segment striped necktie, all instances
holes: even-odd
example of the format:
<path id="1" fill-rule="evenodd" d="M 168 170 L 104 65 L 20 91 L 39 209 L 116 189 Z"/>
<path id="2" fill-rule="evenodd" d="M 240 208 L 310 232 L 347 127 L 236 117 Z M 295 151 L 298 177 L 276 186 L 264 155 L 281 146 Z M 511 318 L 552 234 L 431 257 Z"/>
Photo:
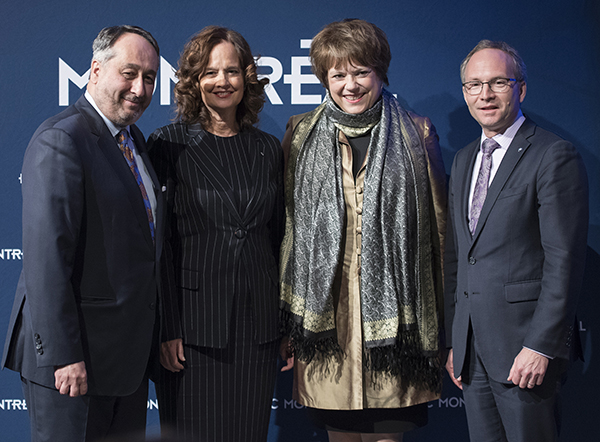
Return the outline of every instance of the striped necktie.
<path id="1" fill-rule="evenodd" d="M 119 147 L 124 156 L 131 171 L 134 176 L 139 187 L 142 195 L 147 215 L 153 242 L 154 240 L 154 222 L 151 205 L 133 153 L 133 143 L 127 130 L 123 129 L 117 134 L 116 139 L 119 145 Z"/>

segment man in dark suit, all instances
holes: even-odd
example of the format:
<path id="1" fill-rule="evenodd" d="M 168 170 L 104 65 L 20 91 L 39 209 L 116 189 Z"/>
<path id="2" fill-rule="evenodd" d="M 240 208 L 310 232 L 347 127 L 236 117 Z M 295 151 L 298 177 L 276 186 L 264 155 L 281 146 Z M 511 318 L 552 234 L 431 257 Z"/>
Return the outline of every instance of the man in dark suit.
<path id="1" fill-rule="evenodd" d="M 161 193 L 146 153 L 144 137 L 134 124 L 150 103 L 159 64 L 159 47 L 148 31 L 132 26 L 116 26 L 103 29 L 94 41 L 90 77 L 86 94 L 66 110 L 44 122 L 33 135 L 25 154 L 23 169 L 23 269 L 17 290 L 1 366 L 20 372 L 31 423 L 32 441 L 88 441 L 111 435 L 144 430 L 149 373 L 154 347 L 158 348 L 157 279 L 161 239 Z"/>
<path id="2" fill-rule="evenodd" d="M 449 187 L 448 234 L 445 257 L 447 342 L 450 349 L 446 367 L 454 383 L 463 390 L 471 441 L 549 442 L 558 440 L 560 390 L 574 338 L 574 316 L 584 268 L 588 220 L 588 194 L 586 173 L 581 159 L 572 144 L 540 128 L 522 114 L 520 107 L 527 90 L 525 65 L 516 51 L 505 43 L 482 40 L 460 65 L 464 98 L 473 117 L 482 127 L 482 136 L 456 154 Z"/>

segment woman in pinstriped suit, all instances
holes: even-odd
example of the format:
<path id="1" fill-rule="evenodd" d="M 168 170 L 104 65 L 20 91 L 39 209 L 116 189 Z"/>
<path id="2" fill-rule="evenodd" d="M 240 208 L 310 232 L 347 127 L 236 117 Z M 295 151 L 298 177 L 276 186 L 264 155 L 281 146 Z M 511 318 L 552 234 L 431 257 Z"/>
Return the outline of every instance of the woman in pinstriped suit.
<path id="1" fill-rule="evenodd" d="M 204 441 L 266 441 L 275 378 L 279 340 L 278 319 L 278 251 L 283 229 L 282 153 L 278 139 L 253 127 L 264 102 L 263 90 L 268 80 L 257 80 L 255 62 L 247 42 L 235 31 L 212 26 L 204 29 L 188 42 L 180 59 L 175 90 L 178 121 L 157 130 L 150 137 L 151 156 L 167 201 L 167 230 L 165 244 L 163 282 L 164 316 L 162 353 L 163 377 L 157 388 L 162 429 L 182 437 Z"/>

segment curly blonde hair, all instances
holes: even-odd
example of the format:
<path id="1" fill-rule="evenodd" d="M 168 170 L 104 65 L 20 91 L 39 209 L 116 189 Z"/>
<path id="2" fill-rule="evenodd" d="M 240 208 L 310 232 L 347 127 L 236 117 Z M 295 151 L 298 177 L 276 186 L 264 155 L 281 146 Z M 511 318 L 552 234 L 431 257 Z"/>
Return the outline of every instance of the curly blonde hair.
<path id="1" fill-rule="evenodd" d="M 256 63 L 249 46 L 245 39 L 237 32 L 223 27 L 213 26 L 208 26 L 195 35 L 185 46 L 180 58 L 176 75 L 179 80 L 174 89 L 176 108 L 176 119 L 188 124 L 200 123 L 204 128 L 209 128 L 211 124 L 211 114 L 202 99 L 200 87 L 200 79 L 204 73 L 209 62 L 210 55 L 215 46 L 223 42 L 228 42 L 232 44 L 237 52 L 244 75 L 244 91 L 243 98 L 236 110 L 236 120 L 241 130 L 249 129 L 258 122 L 258 115 L 265 103 L 264 88 L 270 81 L 266 78 L 258 80 Z"/>

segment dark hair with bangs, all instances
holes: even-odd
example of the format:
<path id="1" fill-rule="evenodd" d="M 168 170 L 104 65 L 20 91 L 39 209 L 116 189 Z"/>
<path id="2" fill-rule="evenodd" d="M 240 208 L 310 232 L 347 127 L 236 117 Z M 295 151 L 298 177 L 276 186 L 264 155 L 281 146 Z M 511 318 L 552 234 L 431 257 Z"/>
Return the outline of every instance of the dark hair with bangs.
<path id="1" fill-rule="evenodd" d="M 346 63 L 368 67 L 374 70 L 381 81 L 389 85 L 387 73 L 391 59 L 391 52 L 385 33 L 374 24 L 358 19 L 346 19 L 341 21 L 331 23 L 324 27 L 313 39 L 310 50 L 310 55 L 313 72 L 324 86 L 328 88 L 327 74 L 329 69 L 341 66 Z"/>
<path id="2" fill-rule="evenodd" d="M 258 81 L 256 63 L 249 46 L 245 39 L 237 32 L 223 27 L 209 26 L 203 29 L 187 43 L 181 56 L 176 74 L 179 80 L 174 89 L 177 117 L 186 124 L 201 123 L 205 129 L 211 127 L 211 115 L 202 99 L 200 88 L 200 78 L 204 73 L 208 65 L 211 53 L 215 46 L 223 42 L 229 42 L 235 47 L 244 76 L 244 91 L 243 98 L 237 108 L 236 115 L 236 120 L 241 130 L 248 129 L 258 122 L 258 115 L 264 104 L 264 88 L 269 81 L 266 77 Z"/>

